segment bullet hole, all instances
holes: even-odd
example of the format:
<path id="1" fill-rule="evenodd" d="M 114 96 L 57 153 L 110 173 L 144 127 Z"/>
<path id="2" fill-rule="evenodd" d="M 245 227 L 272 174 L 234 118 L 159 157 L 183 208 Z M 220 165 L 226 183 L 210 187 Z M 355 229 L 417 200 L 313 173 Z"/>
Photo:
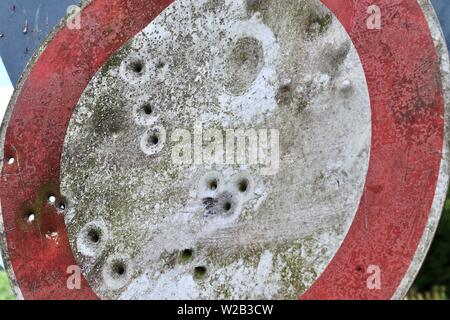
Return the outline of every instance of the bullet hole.
<path id="1" fill-rule="evenodd" d="M 146 132 L 142 137 L 140 145 L 141 149 L 145 154 L 150 155 L 154 155 L 162 151 L 165 145 L 166 133 L 165 129 L 161 127 L 155 127 Z"/>
<path id="2" fill-rule="evenodd" d="M 56 197 L 53 195 L 49 195 L 48 198 L 48 202 L 52 204 L 55 204 L 56 202 Z"/>
<path id="3" fill-rule="evenodd" d="M 96 229 L 90 229 L 87 234 L 87 237 L 90 242 L 94 244 L 96 244 L 100 242 L 101 236 L 100 231 Z"/>
<path id="4" fill-rule="evenodd" d="M 223 206 L 223 208 L 225 212 L 229 212 L 231 210 L 232 206 L 233 205 L 229 202 L 225 202 Z"/>
<path id="5" fill-rule="evenodd" d="M 189 260 L 191 259 L 193 255 L 193 251 L 190 249 L 186 249 L 181 252 L 181 256 L 182 260 Z"/>
<path id="6" fill-rule="evenodd" d="M 64 202 L 60 202 L 58 206 L 59 209 L 63 211 L 66 209 L 66 204 Z"/>
<path id="7" fill-rule="evenodd" d="M 142 111 L 143 111 L 145 115 L 152 115 L 153 111 L 153 110 L 152 106 L 148 103 L 147 103 L 142 106 Z"/>
<path id="8" fill-rule="evenodd" d="M 133 263 L 132 259 L 128 256 L 116 256 L 108 258 L 102 272 L 103 279 L 108 287 L 113 290 L 117 290 L 120 289 L 126 285 L 130 279 L 133 273 Z"/>
<path id="9" fill-rule="evenodd" d="M 36 219 L 35 213 L 32 211 L 31 211 L 27 213 L 26 216 L 26 221 L 30 224 L 32 224 Z"/>
<path id="10" fill-rule="evenodd" d="M 120 69 L 120 74 L 123 78 L 125 80 L 132 84 L 140 83 L 148 79 L 148 75 L 147 73 L 148 69 L 147 62 L 140 56 L 135 54 L 128 57 L 121 62 Z"/>
<path id="11" fill-rule="evenodd" d="M 15 158 L 13 157 L 9 157 L 7 160 L 7 164 L 9 165 L 13 165 L 15 162 Z"/>
<path id="12" fill-rule="evenodd" d="M 204 266 L 197 266 L 199 267 L 195 267 L 194 272 L 194 278 L 199 279 L 201 279 L 205 277 L 207 272 L 207 268 Z"/>
<path id="13" fill-rule="evenodd" d="M 2 33 L 0 33 L 0 38 L 3 38 L 4 36 L 4 34 Z"/>
<path id="14" fill-rule="evenodd" d="M 149 144 L 154 146 L 158 145 L 159 141 L 159 137 L 155 134 L 153 134 L 149 136 Z"/>
<path id="15" fill-rule="evenodd" d="M 249 185 L 249 181 L 247 179 L 243 179 L 238 182 L 238 190 L 242 193 L 244 193 L 248 191 Z"/>
<path id="16" fill-rule="evenodd" d="M 130 64 L 129 66 L 130 70 L 137 74 L 142 74 L 143 72 L 144 66 L 144 62 L 140 60 L 133 60 Z"/>
<path id="17" fill-rule="evenodd" d="M 362 266 L 357 266 L 356 269 L 357 272 L 363 272 L 364 270 Z"/>
<path id="18" fill-rule="evenodd" d="M 112 269 L 113 277 L 117 278 L 121 278 L 125 276 L 126 274 L 126 266 L 124 262 L 120 261 L 117 261 L 112 264 Z"/>
<path id="19" fill-rule="evenodd" d="M 205 216 L 228 215 L 233 212 L 234 203 L 232 194 L 228 192 L 224 192 L 216 197 L 207 197 L 202 200 L 205 210 Z"/>
<path id="20" fill-rule="evenodd" d="M 213 191 L 217 190 L 218 186 L 218 182 L 217 179 L 213 179 L 209 181 L 208 184 L 208 188 L 212 191 Z"/>

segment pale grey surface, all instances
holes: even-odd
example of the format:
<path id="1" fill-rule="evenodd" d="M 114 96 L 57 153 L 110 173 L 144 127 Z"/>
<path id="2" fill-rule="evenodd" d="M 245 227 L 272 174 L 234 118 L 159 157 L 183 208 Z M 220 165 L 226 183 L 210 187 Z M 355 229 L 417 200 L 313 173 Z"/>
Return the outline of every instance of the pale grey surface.
<path id="1" fill-rule="evenodd" d="M 69 125 L 62 158 L 61 190 L 69 202 L 66 218 L 70 241 L 76 257 L 92 288 L 103 298 L 146 299 L 224 299 L 295 298 L 310 286 L 335 254 L 346 234 L 358 207 L 367 173 L 371 136 L 371 111 L 365 75 L 355 48 L 341 24 L 318 0 L 279 1 L 262 2 L 261 8 L 242 0 L 209 1 L 180 0 L 170 7 L 104 66 L 92 80 L 80 100 Z M 280 134 L 280 171 L 274 176 L 263 176 L 258 167 L 233 165 L 217 166 L 179 166 L 171 162 L 171 152 L 174 145 L 171 135 L 177 128 L 191 130 L 199 119 L 205 129 L 278 129 Z M 150 154 L 139 143 L 143 134 L 155 127 L 164 127 L 167 134 L 163 149 Z M 233 200 L 232 212 L 209 215 L 202 202 L 209 198 L 221 200 L 225 195 Z M 250 180 L 248 192 L 240 194 L 236 186 L 240 176 Z M 201 280 L 194 277 L 197 266 L 206 266 L 207 273 Z M 213 191 L 206 189 L 211 176 L 217 177 L 219 187 Z M 147 116 L 141 107 L 146 103 L 151 103 L 154 112 Z M 192 249 L 192 257 L 183 260 L 181 254 L 184 249 Z M 89 230 L 99 233 L 101 241 L 91 241 Z M 127 270 L 122 277 L 115 274 L 118 263 Z M 132 69 L 138 62 L 141 66 L 138 71 Z"/>

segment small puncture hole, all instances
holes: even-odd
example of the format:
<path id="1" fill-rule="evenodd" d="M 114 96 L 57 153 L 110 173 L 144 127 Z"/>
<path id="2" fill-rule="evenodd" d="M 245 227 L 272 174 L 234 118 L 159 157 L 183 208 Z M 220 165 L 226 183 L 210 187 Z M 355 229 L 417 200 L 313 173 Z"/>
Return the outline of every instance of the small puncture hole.
<path id="1" fill-rule="evenodd" d="M 112 266 L 112 271 L 114 276 L 117 277 L 123 277 L 126 273 L 126 267 L 124 263 L 119 261 L 117 262 L 115 262 Z"/>
<path id="2" fill-rule="evenodd" d="M 7 164 L 9 165 L 13 165 L 15 162 L 15 158 L 13 157 L 9 157 L 7 160 Z"/>
<path id="3" fill-rule="evenodd" d="M 100 242 L 101 236 L 99 231 L 95 229 L 91 229 L 90 231 L 89 229 L 87 236 L 90 242 L 95 243 L 95 244 Z"/>
<path id="4" fill-rule="evenodd" d="M 155 134 L 153 134 L 149 136 L 149 141 L 150 145 L 154 145 L 152 146 L 158 145 L 159 141 L 159 137 Z"/>
<path id="5" fill-rule="evenodd" d="M 206 277 L 205 276 L 207 272 L 207 268 L 204 266 L 197 266 L 199 267 L 195 267 L 194 272 L 194 276 L 196 279 L 200 279 L 204 277 Z"/>
<path id="6" fill-rule="evenodd" d="M 31 211 L 27 213 L 25 219 L 26 217 L 26 221 L 31 224 L 36 220 L 36 216 L 34 212 L 32 211 Z"/>
<path id="7" fill-rule="evenodd" d="M 147 103 L 143 105 L 142 108 L 143 112 L 147 115 L 151 115 L 153 113 L 153 109 L 151 105 Z"/>
<path id="8" fill-rule="evenodd" d="M 208 188 L 213 191 L 217 190 L 218 186 L 218 182 L 217 179 L 213 179 L 209 181 L 208 184 Z"/>
<path id="9" fill-rule="evenodd" d="M 183 250 L 181 254 L 181 258 L 184 260 L 188 260 L 192 258 L 193 254 L 193 251 L 190 249 L 187 249 Z"/>
<path id="10" fill-rule="evenodd" d="M 231 202 L 228 202 L 228 201 L 224 203 L 223 208 L 225 212 L 229 212 L 231 210 L 232 206 Z"/>
<path id="11" fill-rule="evenodd" d="M 143 72 L 144 67 L 144 63 L 142 61 L 138 60 L 131 62 L 130 67 L 133 72 L 140 74 Z"/>
<path id="12" fill-rule="evenodd" d="M 242 193 L 248 192 L 247 191 L 249 187 L 249 181 L 247 179 L 243 179 L 238 182 L 238 190 Z"/>
<path id="13" fill-rule="evenodd" d="M 55 204 L 56 200 L 56 197 L 53 195 L 49 195 L 48 198 L 48 202 L 52 204 Z"/>

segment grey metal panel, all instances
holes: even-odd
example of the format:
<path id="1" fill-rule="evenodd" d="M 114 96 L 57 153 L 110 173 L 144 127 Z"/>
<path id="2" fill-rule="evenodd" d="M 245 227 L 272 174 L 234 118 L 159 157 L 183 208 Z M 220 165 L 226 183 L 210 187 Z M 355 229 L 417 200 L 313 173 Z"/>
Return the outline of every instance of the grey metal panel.
<path id="1" fill-rule="evenodd" d="M 12 83 L 15 85 L 26 64 L 29 60 L 35 50 L 65 14 L 69 5 L 80 3 L 78 0 L 2 0 L 0 3 L 0 54 L 10 77 Z"/>

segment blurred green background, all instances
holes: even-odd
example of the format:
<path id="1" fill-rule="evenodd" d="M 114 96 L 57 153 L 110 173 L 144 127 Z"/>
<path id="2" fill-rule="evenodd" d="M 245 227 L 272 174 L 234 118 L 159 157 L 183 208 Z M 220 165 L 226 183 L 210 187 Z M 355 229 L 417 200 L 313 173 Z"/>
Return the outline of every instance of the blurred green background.
<path id="1" fill-rule="evenodd" d="M 450 295 L 450 197 L 448 197 L 445 206 L 441 222 L 438 228 L 435 239 L 431 248 L 428 256 L 408 296 L 408 299 L 415 300 L 446 300 Z M 0 274 L 0 300 L 4 300 L 15 299 L 11 291 L 5 271 L 1 269 Z"/>
<path id="2" fill-rule="evenodd" d="M 1 272 L 0 270 L 0 300 L 12 300 L 14 299 L 14 295 L 12 294 L 8 279 L 6 273 L 3 269 Z"/>
<path id="3" fill-rule="evenodd" d="M 410 298 L 423 299 L 448 299 L 450 296 L 450 193 L 447 198 L 443 214 L 435 238 L 428 255 L 410 293 Z"/>

